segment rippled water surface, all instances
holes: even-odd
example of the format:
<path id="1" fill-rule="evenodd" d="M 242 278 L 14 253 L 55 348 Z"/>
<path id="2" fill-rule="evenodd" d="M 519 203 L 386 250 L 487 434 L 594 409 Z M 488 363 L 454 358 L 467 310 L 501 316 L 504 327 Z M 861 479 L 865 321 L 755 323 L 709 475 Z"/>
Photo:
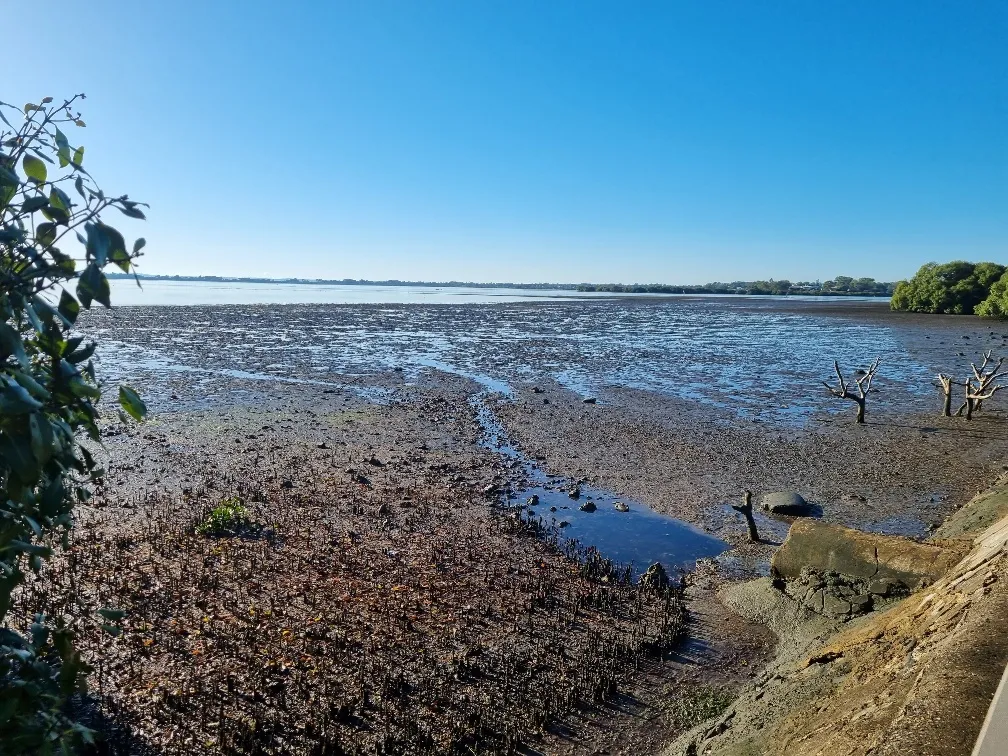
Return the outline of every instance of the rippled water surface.
<path id="1" fill-rule="evenodd" d="M 881 355 L 882 365 L 877 383 L 880 396 L 897 397 L 906 409 L 926 409 L 935 402 L 931 378 L 953 349 L 961 348 L 938 333 L 932 341 L 886 319 L 821 313 L 733 299 L 617 299 L 452 305 L 231 305 L 172 307 L 126 307 L 93 316 L 89 325 L 100 332 L 101 356 L 112 375 L 157 382 L 159 373 L 199 370 L 211 383 L 214 376 L 241 377 L 266 380 L 340 382 L 343 374 L 364 375 L 399 368 L 412 380 L 423 370 L 446 367 L 478 379 L 516 386 L 551 378 L 580 394 L 603 396 L 609 386 L 643 389 L 726 409 L 738 415 L 793 422 L 825 409 L 849 410 L 828 399 L 819 380 L 831 378 L 833 358 L 853 368 Z"/>

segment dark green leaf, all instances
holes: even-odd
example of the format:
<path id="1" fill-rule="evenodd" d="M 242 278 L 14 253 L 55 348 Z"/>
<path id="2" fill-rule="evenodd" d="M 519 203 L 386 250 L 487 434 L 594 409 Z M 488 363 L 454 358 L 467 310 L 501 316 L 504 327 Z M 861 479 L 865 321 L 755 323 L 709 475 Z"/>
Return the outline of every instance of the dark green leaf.
<path id="1" fill-rule="evenodd" d="M 22 386 L 10 378 L 3 382 L 0 392 L 0 414 L 18 415 L 30 413 L 39 409 L 44 405 L 36 399 Z"/>
<path id="2" fill-rule="evenodd" d="M 145 404 L 135 390 L 128 386 L 124 385 L 120 385 L 119 390 L 119 402 L 123 409 L 131 416 L 138 421 L 142 420 L 147 414 L 147 409 Z"/>
<path id="3" fill-rule="evenodd" d="M 20 334 L 11 326 L 4 322 L 0 324 L 0 356 L 5 362 L 8 357 L 13 356 L 21 365 L 26 367 L 28 364 L 28 359 L 26 355 Z"/>
<path id="4" fill-rule="evenodd" d="M 86 249 L 89 260 L 95 262 L 98 268 L 104 267 L 107 261 L 110 248 L 110 238 L 105 229 L 106 227 L 99 223 L 97 224 L 88 223 L 85 227 L 87 236 Z"/>
<path id="5" fill-rule="evenodd" d="M 71 354 L 66 357 L 67 361 L 73 364 L 77 364 L 90 358 L 94 353 L 96 346 L 96 342 L 90 342 L 81 349 Z"/>
<path id="6" fill-rule="evenodd" d="M 92 300 L 98 301 L 106 307 L 110 307 L 110 288 L 108 280 L 104 274 L 93 261 L 87 267 L 78 281 L 77 292 L 78 299 L 88 308 Z"/>
<path id="7" fill-rule="evenodd" d="M 80 309 L 80 305 L 74 297 L 69 292 L 64 289 L 61 294 L 58 310 L 65 320 L 72 325 L 76 320 L 79 314 Z"/>
<path id="8" fill-rule="evenodd" d="M 134 205 L 125 205 L 121 206 L 117 206 L 118 208 L 123 214 L 136 219 L 146 219 L 145 214 Z"/>
<path id="9" fill-rule="evenodd" d="M 55 242 L 57 234 L 57 228 L 55 223 L 48 222 L 44 222 L 36 225 L 36 230 L 35 237 L 38 242 L 44 246 L 50 246 Z"/>
<path id="10" fill-rule="evenodd" d="M 49 203 L 49 199 L 44 196 L 33 196 L 24 200 L 21 206 L 21 214 L 28 214 L 36 212 L 41 209 L 46 207 Z"/>

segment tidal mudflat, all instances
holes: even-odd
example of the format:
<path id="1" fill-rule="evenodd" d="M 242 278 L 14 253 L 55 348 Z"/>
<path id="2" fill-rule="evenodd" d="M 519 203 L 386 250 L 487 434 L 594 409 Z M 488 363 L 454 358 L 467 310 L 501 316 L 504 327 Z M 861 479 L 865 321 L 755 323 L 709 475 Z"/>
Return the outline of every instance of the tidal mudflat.
<path id="1" fill-rule="evenodd" d="M 63 589 L 40 599 L 52 607 L 115 602 L 131 612 L 123 636 L 110 644 L 83 627 L 85 653 L 96 665 L 96 712 L 123 752 L 348 753 L 442 752 L 649 753 L 717 708 L 768 659 L 772 635 L 720 606 L 711 594 L 722 581 L 760 574 L 789 523 L 761 516 L 762 545 L 744 543 L 744 526 L 726 506 L 744 490 L 799 490 L 833 522 L 918 535 L 995 477 L 1008 446 L 996 401 L 971 422 L 940 418 L 931 375 L 962 368 L 983 349 L 1001 347 L 1008 329 L 969 318 L 898 318 L 878 305 L 730 299 L 600 299 L 590 301 L 455 305 L 247 305 L 125 308 L 90 315 L 83 326 L 100 337 L 102 376 L 129 379 L 147 398 L 154 419 L 135 431 L 107 425 L 108 491 L 83 510 L 67 563 L 53 565 Z M 883 364 L 864 427 L 853 426 L 852 407 L 829 397 L 821 385 L 836 358 L 852 370 L 879 355 Z M 210 536 L 199 529 L 220 502 L 237 502 L 243 515 L 234 530 Z M 634 583 L 652 562 L 662 562 L 670 582 Z M 116 554 L 116 571 L 97 556 Z"/>

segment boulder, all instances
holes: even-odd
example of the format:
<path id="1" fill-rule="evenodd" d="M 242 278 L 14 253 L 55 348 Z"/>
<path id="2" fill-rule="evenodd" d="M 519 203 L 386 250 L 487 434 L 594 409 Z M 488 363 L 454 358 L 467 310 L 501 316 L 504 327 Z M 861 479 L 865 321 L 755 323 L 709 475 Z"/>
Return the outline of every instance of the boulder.
<path id="1" fill-rule="evenodd" d="M 579 507 L 581 511 L 589 513 L 595 512 L 597 508 L 593 501 L 588 500 Z"/>
<path id="2" fill-rule="evenodd" d="M 762 508 L 772 514 L 801 517 L 813 514 L 813 507 L 797 492 L 790 491 L 766 493 L 762 498 Z"/>
<path id="3" fill-rule="evenodd" d="M 792 525 L 785 541 L 772 558 L 771 567 L 775 575 L 791 580 L 799 578 L 804 567 L 821 572 L 834 572 L 871 582 L 877 591 L 881 588 L 883 580 L 913 588 L 921 584 L 935 582 L 968 552 L 969 544 L 952 541 L 943 544 L 921 543 L 903 537 L 874 534 L 812 520 L 799 520 Z"/>

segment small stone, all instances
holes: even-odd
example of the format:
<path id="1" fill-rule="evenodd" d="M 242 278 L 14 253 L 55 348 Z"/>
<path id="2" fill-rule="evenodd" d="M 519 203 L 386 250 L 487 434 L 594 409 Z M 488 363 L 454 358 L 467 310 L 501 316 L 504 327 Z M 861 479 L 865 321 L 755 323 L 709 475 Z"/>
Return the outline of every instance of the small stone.
<path id="1" fill-rule="evenodd" d="M 543 393 L 543 389 L 539 386 L 535 386 L 531 389 L 533 393 L 539 394 Z"/>
<path id="2" fill-rule="evenodd" d="M 594 502 L 590 501 L 590 500 L 583 503 L 579 508 L 582 512 L 592 513 L 596 511 L 597 508 Z"/>
<path id="3" fill-rule="evenodd" d="M 526 499 L 526 504 L 530 506 L 535 506 L 539 504 L 539 499 L 538 495 L 534 494 Z"/>
<path id="4" fill-rule="evenodd" d="M 816 612 L 820 613 L 823 611 L 824 601 L 824 590 L 820 588 L 809 593 L 806 597 L 804 602 L 807 607 Z"/>
<path id="5" fill-rule="evenodd" d="M 565 528 L 569 526 L 571 524 L 567 521 L 562 521 L 558 524 L 560 528 Z"/>
<path id="6" fill-rule="evenodd" d="M 581 493 L 579 485 L 575 485 L 567 491 L 568 495 L 571 499 L 576 499 L 580 498 Z"/>
<path id="7" fill-rule="evenodd" d="M 622 502 L 615 502 L 614 507 L 617 511 L 622 512 L 629 512 L 630 510 L 629 506 Z"/>
<path id="8" fill-rule="evenodd" d="M 550 512 L 557 512 L 558 510 L 556 506 L 551 506 L 549 509 Z"/>
<path id="9" fill-rule="evenodd" d="M 894 587 L 894 585 L 892 581 L 885 579 L 877 579 L 871 581 L 868 586 L 869 593 L 880 596 L 888 596 Z"/>
<path id="10" fill-rule="evenodd" d="M 823 598 L 823 613 L 830 616 L 837 617 L 845 617 L 850 614 L 851 606 L 849 602 L 830 593 L 824 593 Z"/>
<path id="11" fill-rule="evenodd" d="M 597 400 L 593 397 L 589 397 L 591 398 L 584 398 L 583 401 L 584 404 L 596 404 Z"/>
<path id="12" fill-rule="evenodd" d="M 321 449 L 327 449 L 328 447 L 326 443 L 327 442 L 320 442 L 316 444 L 316 448 Z"/>
<path id="13" fill-rule="evenodd" d="M 862 614 L 872 610 L 873 600 L 871 596 L 866 594 L 862 594 L 850 598 L 850 603 L 853 614 Z"/>

